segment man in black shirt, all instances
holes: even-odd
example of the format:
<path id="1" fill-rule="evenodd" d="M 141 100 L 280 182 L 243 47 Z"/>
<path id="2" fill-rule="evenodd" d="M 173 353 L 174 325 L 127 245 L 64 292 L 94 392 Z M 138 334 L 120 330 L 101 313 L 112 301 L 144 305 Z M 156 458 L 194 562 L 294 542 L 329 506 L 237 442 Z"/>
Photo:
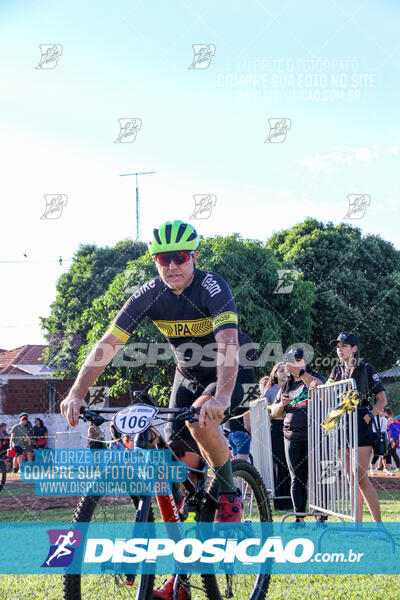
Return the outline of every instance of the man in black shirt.
<path id="1" fill-rule="evenodd" d="M 253 364 L 247 360 L 251 339 L 239 329 L 237 309 L 228 285 L 224 279 L 215 273 L 201 271 L 195 268 L 198 256 L 199 237 L 192 225 L 179 221 L 165 223 L 155 230 L 150 252 L 160 275 L 145 284 L 130 297 L 115 319 L 111 327 L 94 348 L 83 366 L 68 396 L 61 404 L 61 412 L 73 427 L 78 424 L 79 409 L 86 404 L 83 399 L 87 391 L 143 319 L 148 316 L 167 339 L 178 363 L 169 406 L 192 406 L 201 407 L 198 423 L 168 426 L 167 436 L 174 450 L 184 455 L 183 459 L 189 466 L 197 467 L 200 461 L 199 452 L 214 471 L 219 483 L 220 494 L 217 521 L 240 521 L 243 505 L 242 498 L 234 483 L 226 439 L 218 428 L 225 417 L 225 410 L 237 407 L 244 399 L 244 384 L 254 383 Z M 155 597 L 169 598 L 170 581 L 167 589 Z M 249 368 L 238 367 L 238 351 L 240 363 L 244 362 Z"/>

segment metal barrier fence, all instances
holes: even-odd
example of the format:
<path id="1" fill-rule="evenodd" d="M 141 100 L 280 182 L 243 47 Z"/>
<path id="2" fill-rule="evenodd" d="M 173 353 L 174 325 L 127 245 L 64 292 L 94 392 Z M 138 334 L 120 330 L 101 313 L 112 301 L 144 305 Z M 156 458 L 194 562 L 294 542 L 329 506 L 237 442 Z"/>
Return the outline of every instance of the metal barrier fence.
<path id="1" fill-rule="evenodd" d="M 250 402 L 251 449 L 254 465 L 259 472 L 268 491 L 270 491 L 270 497 L 275 498 L 275 492 L 272 453 L 271 429 L 269 413 L 265 399 L 261 398 Z"/>
<path id="2" fill-rule="evenodd" d="M 357 522 L 358 506 L 358 447 L 357 408 L 351 413 L 345 413 L 340 420 L 327 435 L 321 424 L 329 412 L 336 408 L 343 398 L 342 394 L 357 388 L 354 379 L 348 379 L 338 382 L 326 384 L 310 391 L 311 396 L 308 401 L 308 457 L 309 479 L 309 510 Z"/>

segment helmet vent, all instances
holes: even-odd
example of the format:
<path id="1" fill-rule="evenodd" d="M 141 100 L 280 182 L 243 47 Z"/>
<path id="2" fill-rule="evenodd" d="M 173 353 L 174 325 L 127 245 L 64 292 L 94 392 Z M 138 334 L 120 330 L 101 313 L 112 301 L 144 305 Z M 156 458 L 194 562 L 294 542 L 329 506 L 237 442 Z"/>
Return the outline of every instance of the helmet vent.
<path id="1" fill-rule="evenodd" d="M 157 243 L 161 245 L 162 242 L 161 241 L 158 229 L 154 229 L 153 232 L 153 234 L 155 238 L 157 241 Z"/>
<path id="2" fill-rule="evenodd" d="M 169 244 L 171 241 L 171 234 L 172 226 L 171 224 L 167 224 L 165 228 L 165 236 L 167 244 Z"/>
<path id="3" fill-rule="evenodd" d="M 187 225 L 185 224 L 181 224 L 179 227 L 176 237 L 176 242 L 179 242 L 181 239 L 187 228 Z"/>
<path id="4" fill-rule="evenodd" d="M 190 235 L 187 240 L 188 242 L 193 240 L 197 238 L 197 234 L 195 230 L 194 229 Z"/>

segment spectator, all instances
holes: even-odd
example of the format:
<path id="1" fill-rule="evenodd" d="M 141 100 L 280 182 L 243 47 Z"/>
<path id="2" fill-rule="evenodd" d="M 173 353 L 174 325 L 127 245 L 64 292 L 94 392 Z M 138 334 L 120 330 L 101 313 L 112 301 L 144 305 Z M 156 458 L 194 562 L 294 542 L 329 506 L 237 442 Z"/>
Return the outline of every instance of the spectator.
<path id="1" fill-rule="evenodd" d="M 10 435 L 7 431 L 7 424 L 3 422 L 3 423 L 0 424 L 0 452 L 8 449 L 9 447 L 9 439 Z"/>
<path id="2" fill-rule="evenodd" d="M 249 461 L 251 437 L 250 432 L 250 417 L 248 408 L 243 407 L 235 411 L 235 417 L 230 419 L 228 422 L 230 432 L 228 436 L 228 443 L 232 450 L 233 458 Z"/>
<path id="3" fill-rule="evenodd" d="M 271 415 L 273 419 L 283 418 L 284 445 L 286 460 L 289 469 L 291 482 L 291 494 L 294 510 L 299 515 L 306 512 L 307 498 L 308 463 L 308 446 L 307 413 L 308 389 L 310 385 L 316 386 L 325 383 L 325 378 L 319 374 L 312 371 L 306 363 L 301 348 L 293 352 L 295 363 L 285 363 L 285 371 L 289 376 L 283 388 L 279 392 L 274 402 L 271 406 Z M 297 516 L 295 521 L 300 522 L 305 520 L 302 516 Z"/>
<path id="4" fill-rule="evenodd" d="M 19 417 L 19 424 L 14 425 L 11 431 L 10 442 L 10 446 L 15 449 L 16 455 L 13 460 L 13 472 L 16 473 L 22 463 L 24 452 L 28 461 L 32 460 L 31 444 L 32 444 L 26 425 L 28 419 L 26 413 L 22 413 Z"/>
<path id="5" fill-rule="evenodd" d="M 274 508 L 277 510 L 293 510 L 290 488 L 290 476 L 286 460 L 284 446 L 283 423 L 283 415 L 281 418 L 271 418 L 271 437 L 275 495 L 274 502 Z M 273 404 L 278 393 L 286 383 L 288 378 L 285 369 L 284 363 L 280 362 L 274 366 L 269 376 L 260 380 L 260 387 L 262 390 L 263 397 L 268 405 Z M 262 388 L 262 381 L 266 379 L 266 385 Z"/>
<path id="6" fill-rule="evenodd" d="M 134 447 L 134 443 L 133 436 L 127 434 L 122 436 L 122 442 L 125 449 L 133 449 Z"/>
<path id="7" fill-rule="evenodd" d="M 33 450 L 47 448 L 48 434 L 48 430 L 44 425 L 42 419 L 36 417 L 35 424 L 33 428 Z"/>
<path id="8" fill-rule="evenodd" d="M 103 440 L 104 438 L 103 433 L 100 427 L 91 422 L 88 429 L 88 443 L 87 447 L 90 449 L 104 449 Z"/>
<path id="9" fill-rule="evenodd" d="M 278 393 L 286 382 L 287 378 L 284 362 L 280 362 L 275 365 L 272 370 L 270 375 L 267 380 L 263 395 L 268 405 L 273 404 Z"/>
<path id="10" fill-rule="evenodd" d="M 360 359 L 360 340 L 356 334 L 349 332 L 341 332 L 337 339 L 330 342 L 330 346 L 335 346 L 341 363 L 333 368 L 329 378 L 329 383 L 351 378 L 355 380 L 359 394 L 359 400 L 357 413 L 358 421 L 358 477 L 359 481 L 358 498 L 358 521 L 362 522 L 363 500 L 367 503 L 368 508 L 375 522 L 381 522 L 381 515 L 378 497 L 375 489 L 368 477 L 368 467 L 373 446 L 372 416 L 377 416 L 386 405 L 386 398 L 383 385 L 374 367 L 369 363 L 363 363 Z M 372 392 L 375 396 L 376 403 L 370 411 L 370 396 Z"/>
<path id="11" fill-rule="evenodd" d="M 19 415 L 22 416 L 26 416 L 27 420 L 26 426 L 27 428 L 29 437 L 32 438 L 33 436 L 33 428 L 32 424 L 29 420 L 29 415 L 25 412 L 23 412 Z"/>
<path id="12" fill-rule="evenodd" d="M 393 460 L 398 470 L 400 470 L 400 462 L 397 450 L 400 446 L 399 442 L 400 436 L 400 420 L 395 419 L 392 410 L 386 406 L 385 411 L 388 417 L 388 426 L 387 430 L 388 440 L 388 447 L 389 445 L 388 454 Z M 393 469 L 394 472 L 397 469 Z"/>
<path id="13" fill-rule="evenodd" d="M 382 464 L 384 472 L 387 475 L 392 476 L 393 474 L 391 470 L 391 456 L 389 456 L 389 444 L 385 455 L 381 456 L 374 453 L 373 454 L 371 462 L 371 475 L 376 475 L 376 463 L 378 460 L 378 468 Z M 388 424 L 388 420 L 386 414 L 384 410 L 382 410 L 379 415 L 375 418 L 375 422 L 379 428 L 379 433 L 382 432 L 384 433 L 386 439 Z"/>

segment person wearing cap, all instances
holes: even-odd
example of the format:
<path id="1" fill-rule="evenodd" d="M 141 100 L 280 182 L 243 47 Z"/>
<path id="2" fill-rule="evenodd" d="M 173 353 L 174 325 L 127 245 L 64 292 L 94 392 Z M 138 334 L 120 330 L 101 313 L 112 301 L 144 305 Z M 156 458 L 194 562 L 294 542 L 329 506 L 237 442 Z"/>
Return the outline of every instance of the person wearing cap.
<path id="1" fill-rule="evenodd" d="M 333 368 L 327 382 L 335 382 L 351 378 L 355 380 L 359 396 L 359 403 L 357 408 L 358 438 L 358 476 L 359 480 L 358 499 L 358 521 L 362 522 L 363 500 L 365 501 L 374 521 L 381 522 L 381 515 L 378 497 L 376 491 L 368 477 L 368 468 L 373 446 L 373 435 L 372 422 L 373 418 L 378 416 L 387 404 L 385 393 L 381 380 L 374 367 L 369 363 L 362 362 L 360 358 L 360 341 L 357 335 L 351 332 L 341 332 L 336 340 L 330 340 L 331 347 L 335 347 L 341 363 Z M 374 394 L 376 402 L 374 406 L 370 407 L 371 394 Z"/>
<path id="2" fill-rule="evenodd" d="M 199 236 L 191 224 L 176 220 L 172 222 L 168 221 L 153 231 L 153 241 L 149 249 L 159 275 L 146 283 L 129 298 L 114 320 L 109 330 L 96 345 L 81 369 L 77 379 L 67 397 L 61 404 L 61 412 L 72 426 L 77 426 L 80 408 L 85 405 L 84 398 L 89 388 L 103 371 L 106 365 L 128 340 L 141 321 L 148 316 L 169 342 L 176 360 L 177 366 L 170 399 L 170 407 L 200 407 L 199 421 L 194 423 L 167 423 L 166 436 L 172 449 L 189 466 L 198 468 L 203 457 L 215 474 L 220 487 L 216 522 L 240 522 L 243 509 L 243 498 L 234 481 L 227 442 L 219 427 L 224 419 L 234 416 L 236 408 L 243 402 L 247 384 L 254 384 L 254 366 L 258 357 L 242 356 L 238 351 L 242 346 L 251 347 L 252 341 L 238 326 L 237 309 L 227 282 L 216 273 L 197 270 Z M 154 592 L 154 598 L 166 600 L 172 597 L 174 577 L 170 577 L 160 589 Z M 178 599 L 186 597 L 182 588 Z M 95 360 L 101 354 L 101 362 Z M 230 409 L 230 415 L 224 413 Z"/>
<path id="3" fill-rule="evenodd" d="M 296 513 L 296 522 L 304 521 L 303 515 L 306 511 L 307 501 L 308 461 L 308 432 L 307 419 L 308 387 L 324 384 L 326 380 L 322 375 L 311 370 L 305 360 L 303 348 L 294 348 L 284 360 L 287 381 L 278 393 L 274 402 L 270 407 L 271 419 L 283 418 L 284 451 L 290 475 L 291 485 L 290 489 L 294 512 Z"/>
<path id="4" fill-rule="evenodd" d="M 22 416 L 26 416 L 27 420 L 26 425 L 28 432 L 29 435 L 32 439 L 33 433 L 33 426 L 29 419 L 29 417 L 28 413 L 24 412 L 23 412 L 19 415 Z"/>
<path id="5" fill-rule="evenodd" d="M 26 426 L 28 419 L 26 412 L 19 415 L 19 423 L 13 426 L 10 437 L 10 447 L 14 449 L 16 453 L 13 459 L 13 472 L 16 473 L 22 463 L 24 453 L 25 453 L 28 461 L 32 461 L 33 457 L 31 451 L 31 445 L 32 445 L 27 426 Z"/>

